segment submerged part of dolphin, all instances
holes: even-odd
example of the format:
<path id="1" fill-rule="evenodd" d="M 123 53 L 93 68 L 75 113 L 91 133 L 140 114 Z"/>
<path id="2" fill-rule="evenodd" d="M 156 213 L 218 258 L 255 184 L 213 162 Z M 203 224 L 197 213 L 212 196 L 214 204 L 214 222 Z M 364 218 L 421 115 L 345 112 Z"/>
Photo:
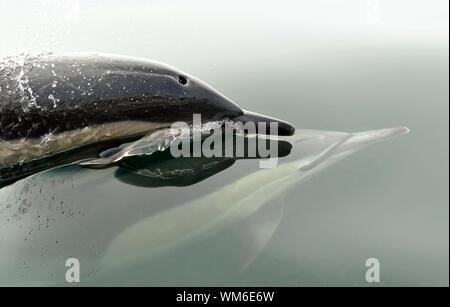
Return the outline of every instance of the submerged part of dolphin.
<path id="1" fill-rule="evenodd" d="M 289 123 L 243 110 L 229 99 L 202 81 L 170 66 L 152 61 L 121 56 L 89 53 L 90 54 L 64 54 L 60 55 L 48 54 L 7 58 L 0 61 L 0 167 L 9 166 L 40 159 L 81 147 L 94 144 L 101 144 L 107 150 L 109 141 L 143 136 L 152 131 L 165 127 L 170 127 L 173 122 L 192 122 L 193 114 L 200 114 L 203 122 L 229 119 L 244 122 L 278 122 L 278 135 L 292 135 L 295 130 Z M 264 134 L 269 131 L 257 131 Z"/>
<path id="2" fill-rule="evenodd" d="M 159 157 L 162 153 L 152 156 L 138 156 L 121 161 L 116 169 L 92 170 L 73 165 L 61 167 L 30 176 L 0 190 L 0 284 L 52 284 L 61 282 L 58 276 L 65 273 L 64 259 L 76 256 L 83 264 L 83 272 L 95 272 L 84 277 L 84 281 L 104 282 L 114 276 L 124 276 L 118 270 L 136 267 L 161 255 L 173 254 L 177 250 L 226 230 L 233 231 L 240 242 L 239 247 L 230 249 L 225 258 L 229 259 L 234 253 L 238 257 L 242 268 L 248 267 L 270 240 L 283 216 L 283 203 L 273 200 L 299 184 L 311 175 L 373 143 L 406 133 L 407 128 L 395 128 L 357 133 L 349 133 L 309 130 L 297 130 L 296 136 L 285 138 L 293 145 L 289 155 L 281 159 L 279 165 L 272 169 L 259 170 L 255 165 L 247 163 L 231 168 L 233 161 L 202 158 L 192 163 L 187 159 L 184 163 L 169 156 Z M 177 193 L 171 193 L 167 188 L 152 189 L 151 194 L 145 187 L 187 186 L 196 183 L 196 189 L 177 189 Z M 211 176 L 226 169 L 228 174 L 214 180 Z M 117 181 L 112 180 L 111 172 L 116 172 Z M 208 179 L 200 183 L 194 177 Z M 147 184 L 138 184 L 140 180 L 149 180 Z"/>
<path id="3" fill-rule="evenodd" d="M 293 152 L 286 162 L 271 170 L 260 170 L 235 181 L 212 193 L 178 207 L 172 208 L 154 216 L 149 217 L 129 227 L 119 234 L 112 241 L 103 257 L 103 263 L 108 266 L 115 267 L 146 260 L 156 254 L 167 252 L 196 240 L 210 236 L 241 220 L 247 219 L 258 212 L 273 199 L 309 176 L 324 168 L 373 143 L 409 132 L 408 128 L 393 128 L 352 134 L 305 130 L 297 131 Z M 243 251 L 247 256 L 243 266 L 247 267 L 263 248 L 275 231 L 281 218 L 281 208 L 274 210 L 271 204 L 269 211 L 274 215 L 274 219 L 258 218 L 258 224 L 264 219 L 267 224 L 257 225 L 246 223 L 254 231 L 252 237 Z"/>

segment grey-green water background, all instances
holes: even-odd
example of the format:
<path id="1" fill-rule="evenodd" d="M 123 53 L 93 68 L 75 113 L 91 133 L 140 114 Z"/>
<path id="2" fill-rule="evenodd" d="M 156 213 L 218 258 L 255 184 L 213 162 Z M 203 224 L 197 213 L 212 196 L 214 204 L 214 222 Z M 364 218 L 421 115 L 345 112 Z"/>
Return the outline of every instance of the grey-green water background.
<path id="1" fill-rule="evenodd" d="M 448 286 L 449 269 L 448 154 L 448 66 L 448 1 L 345 1 L 259 2 L 169 1 L 98 1 L 94 3 L 86 1 L 0 1 L 0 55 L 46 51 L 97 51 L 149 58 L 168 63 L 208 82 L 245 108 L 286 119 L 299 128 L 345 131 L 360 131 L 393 126 L 408 126 L 412 133 L 401 138 L 374 146 L 321 173 L 279 199 L 286 204 L 282 222 L 266 248 L 247 270 L 233 272 L 225 260 L 234 252 L 227 247 L 227 235 L 218 235 L 185 248 L 177 253 L 125 272 L 107 281 L 108 284 L 172 285 L 290 285 L 366 285 L 364 261 L 372 256 L 381 260 L 381 286 Z M 132 198 L 137 191 L 130 188 L 128 197 Z M 209 257 L 214 248 L 214 258 Z"/>

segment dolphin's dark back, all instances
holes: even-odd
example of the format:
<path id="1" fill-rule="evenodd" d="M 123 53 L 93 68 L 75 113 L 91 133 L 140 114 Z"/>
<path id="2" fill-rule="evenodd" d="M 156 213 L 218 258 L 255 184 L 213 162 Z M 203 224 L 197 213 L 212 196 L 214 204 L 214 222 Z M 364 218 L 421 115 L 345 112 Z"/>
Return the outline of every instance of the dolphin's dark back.
<path id="1" fill-rule="evenodd" d="M 225 98 L 217 105 L 217 98 L 222 96 L 213 90 L 205 90 L 205 85 L 169 66 L 152 61 L 123 57 L 93 54 L 64 55 L 60 56 L 49 54 L 34 57 L 28 56 L 6 59 L 0 62 L 0 140 L 13 140 L 23 138 L 37 138 L 49 133 L 57 133 L 110 122 L 133 120 L 159 122 L 190 121 L 194 112 L 207 119 L 216 116 L 235 116 L 243 112 L 235 105 L 227 102 Z"/>

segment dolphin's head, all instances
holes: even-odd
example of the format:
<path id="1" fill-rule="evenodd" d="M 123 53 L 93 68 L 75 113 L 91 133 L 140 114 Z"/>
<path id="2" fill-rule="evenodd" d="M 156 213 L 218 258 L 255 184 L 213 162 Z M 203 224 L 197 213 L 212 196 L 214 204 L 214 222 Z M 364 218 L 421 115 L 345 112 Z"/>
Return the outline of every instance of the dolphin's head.
<path id="1" fill-rule="evenodd" d="M 169 97 L 169 101 L 166 101 L 165 110 L 165 118 L 171 120 L 175 119 L 187 121 L 192 120 L 193 114 L 200 114 L 204 122 L 227 119 L 244 124 L 251 122 L 256 123 L 265 123 L 264 130 L 258 130 L 257 133 L 264 134 L 293 135 L 296 129 L 287 122 L 274 118 L 248 111 L 243 109 L 230 99 L 211 86 L 197 78 L 173 67 L 163 64 L 153 62 L 152 69 L 149 74 L 149 85 L 158 90 L 153 94 L 157 97 Z M 270 123 L 276 123 L 278 127 L 277 131 L 270 131 Z"/>

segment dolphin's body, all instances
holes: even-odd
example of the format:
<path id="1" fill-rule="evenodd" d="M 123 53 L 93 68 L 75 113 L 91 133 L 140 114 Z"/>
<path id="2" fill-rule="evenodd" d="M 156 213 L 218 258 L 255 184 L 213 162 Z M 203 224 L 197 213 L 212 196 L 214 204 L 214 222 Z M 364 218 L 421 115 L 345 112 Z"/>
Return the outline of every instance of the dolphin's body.
<path id="1" fill-rule="evenodd" d="M 295 129 L 288 123 L 243 110 L 233 102 L 205 83 L 174 68 L 164 64 L 148 60 L 101 54 L 66 54 L 60 55 L 47 54 L 33 57 L 27 56 L 6 59 L 0 62 L 0 166 L 11 165 L 40 159 L 83 146 L 120 139 L 142 136 L 161 127 L 170 127 L 172 123 L 180 121 L 191 123 L 194 114 L 200 114 L 204 122 L 225 119 L 235 119 L 243 122 L 252 121 L 279 122 L 279 135 L 292 135 Z"/>

